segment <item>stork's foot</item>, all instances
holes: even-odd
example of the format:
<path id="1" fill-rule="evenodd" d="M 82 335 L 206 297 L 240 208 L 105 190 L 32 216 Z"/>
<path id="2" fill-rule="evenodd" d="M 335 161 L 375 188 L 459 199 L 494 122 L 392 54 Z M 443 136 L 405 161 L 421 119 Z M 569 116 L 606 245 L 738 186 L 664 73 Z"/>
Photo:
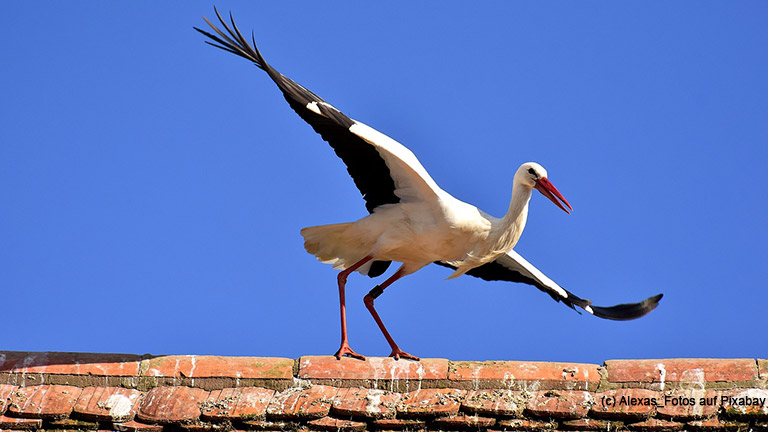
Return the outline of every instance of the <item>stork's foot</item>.
<path id="1" fill-rule="evenodd" d="M 338 351 L 334 355 L 339 361 L 342 356 L 347 356 L 361 360 L 365 361 L 365 356 L 358 354 L 350 348 L 349 343 L 343 342 Z"/>
<path id="2" fill-rule="evenodd" d="M 395 358 L 393 359 L 398 360 L 401 358 L 417 361 L 420 361 L 419 357 L 414 356 L 407 353 L 403 351 L 398 347 L 397 347 L 392 350 L 392 351 L 389 356 Z"/>

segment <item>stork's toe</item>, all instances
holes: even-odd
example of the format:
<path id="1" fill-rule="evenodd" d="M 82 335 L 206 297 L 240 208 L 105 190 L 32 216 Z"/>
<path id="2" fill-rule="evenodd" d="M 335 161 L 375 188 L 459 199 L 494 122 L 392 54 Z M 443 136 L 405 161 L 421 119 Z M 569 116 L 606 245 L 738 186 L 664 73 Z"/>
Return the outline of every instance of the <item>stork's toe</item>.
<path id="1" fill-rule="evenodd" d="M 420 359 L 420 358 L 409 354 L 405 352 L 398 348 L 395 348 L 390 354 L 389 356 L 395 358 L 393 359 L 398 360 L 401 358 L 417 361 L 421 360 Z"/>
<path id="2" fill-rule="evenodd" d="M 341 360 L 341 357 L 346 355 L 346 356 L 358 359 L 359 360 L 365 360 L 365 356 L 359 354 L 354 351 L 350 347 L 347 343 L 342 343 L 339 349 L 334 355 L 338 360 Z"/>

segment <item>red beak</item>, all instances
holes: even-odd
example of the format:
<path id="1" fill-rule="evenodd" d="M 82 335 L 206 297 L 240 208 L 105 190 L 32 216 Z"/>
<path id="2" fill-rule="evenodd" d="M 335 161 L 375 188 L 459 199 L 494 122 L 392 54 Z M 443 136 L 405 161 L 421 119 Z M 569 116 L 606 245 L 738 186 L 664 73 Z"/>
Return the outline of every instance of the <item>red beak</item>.
<path id="1" fill-rule="evenodd" d="M 571 214 L 568 209 L 573 210 L 571 206 L 558 190 L 555 187 L 546 177 L 541 177 L 536 183 L 535 188 L 559 207 L 567 213 Z M 563 206 L 560 201 L 566 205 Z M 565 206 L 569 207 L 567 210 Z"/>

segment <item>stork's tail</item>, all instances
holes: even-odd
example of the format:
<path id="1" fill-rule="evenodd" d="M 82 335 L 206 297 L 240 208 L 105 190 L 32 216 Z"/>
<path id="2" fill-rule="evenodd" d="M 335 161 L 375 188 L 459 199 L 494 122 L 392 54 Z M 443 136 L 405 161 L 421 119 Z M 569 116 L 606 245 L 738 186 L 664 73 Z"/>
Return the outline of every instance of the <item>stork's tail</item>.
<path id="1" fill-rule="evenodd" d="M 322 262 L 333 265 L 334 269 L 346 269 L 364 258 L 370 249 L 370 245 L 365 243 L 351 228 L 354 223 L 342 223 L 310 227 L 302 229 L 300 234 L 305 238 L 304 246 L 308 253 L 313 255 Z M 370 277 L 380 276 L 389 267 L 390 261 L 371 261 L 360 267 L 357 271 Z"/>
<path id="2" fill-rule="evenodd" d="M 322 262 L 332 264 L 334 268 L 341 269 L 347 268 L 365 256 L 357 253 L 348 241 L 348 230 L 351 224 L 349 223 L 336 224 L 308 227 L 301 230 L 301 234 L 304 238 L 304 246 L 306 251 L 314 256 Z"/>

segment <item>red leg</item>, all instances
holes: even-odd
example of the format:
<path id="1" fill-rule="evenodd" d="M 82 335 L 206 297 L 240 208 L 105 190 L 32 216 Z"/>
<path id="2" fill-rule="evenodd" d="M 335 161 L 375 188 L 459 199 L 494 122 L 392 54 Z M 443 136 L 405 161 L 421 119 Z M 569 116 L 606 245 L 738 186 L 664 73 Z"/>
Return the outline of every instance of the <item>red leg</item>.
<path id="1" fill-rule="evenodd" d="M 399 360 L 400 357 L 418 361 L 418 357 L 409 354 L 401 350 L 390 335 L 374 307 L 374 300 L 383 293 L 384 289 L 403 276 L 403 269 L 402 267 L 384 282 L 373 289 L 364 297 L 364 302 L 392 349 L 390 356 L 395 358 L 395 360 Z"/>
<path id="2" fill-rule="evenodd" d="M 347 355 L 361 360 L 365 360 L 365 357 L 353 351 L 350 347 L 348 342 L 346 320 L 345 295 L 345 286 L 347 278 L 350 274 L 372 259 L 372 256 L 367 256 L 350 267 L 340 272 L 337 278 L 338 282 L 340 303 L 341 323 L 341 344 L 339 349 L 334 355 L 340 360 L 342 356 Z"/>

